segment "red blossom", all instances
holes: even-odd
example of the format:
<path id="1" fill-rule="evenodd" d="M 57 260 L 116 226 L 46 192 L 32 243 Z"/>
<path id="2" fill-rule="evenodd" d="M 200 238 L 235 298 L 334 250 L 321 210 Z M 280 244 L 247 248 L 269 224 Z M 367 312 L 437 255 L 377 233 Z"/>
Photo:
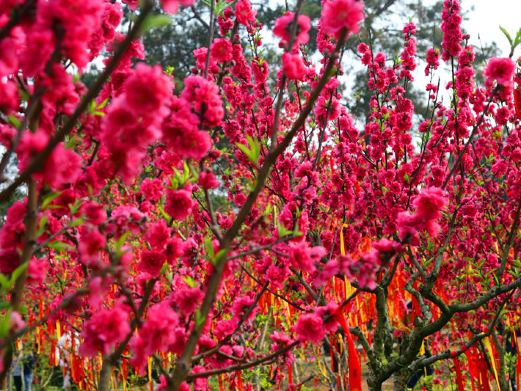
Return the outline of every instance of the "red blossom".
<path id="1" fill-rule="evenodd" d="M 509 58 L 491 58 L 488 62 L 484 71 L 485 78 L 491 82 L 496 81 L 498 84 L 506 87 L 512 85 L 512 79 L 514 74 L 515 66 L 514 62 Z"/>
<path id="2" fill-rule="evenodd" d="M 304 342 L 310 342 L 314 344 L 320 344 L 325 335 L 323 323 L 319 315 L 313 313 L 303 315 L 299 318 L 295 326 L 295 331 L 297 335 L 299 341 Z"/>
<path id="3" fill-rule="evenodd" d="M 182 220 L 192 213 L 193 202 L 189 190 L 168 190 L 166 197 L 165 210 L 173 219 L 178 220 Z"/>
<path id="4" fill-rule="evenodd" d="M 277 19 L 274 26 L 273 33 L 281 39 L 280 45 L 283 47 L 287 47 L 290 42 L 291 37 L 292 25 L 295 16 L 293 12 L 287 12 L 285 15 Z M 307 43 L 309 39 L 308 33 L 311 27 L 310 20 L 308 16 L 304 15 L 298 15 L 297 20 L 297 24 L 295 40 L 294 44 L 298 46 L 298 45 Z"/>
<path id="5" fill-rule="evenodd" d="M 359 24 L 364 17 L 364 5 L 362 1 L 358 0 L 325 0 L 323 6 L 322 14 L 320 19 L 322 27 L 326 33 L 337 37 L 343 29 L 346 29 L 348 33 L 357 33 L 359 30 Z"/>
<path id="6" fill-rule="evenodd" d="M 83 341 L 80 347 L 80 352 L 85 355 L 92 357 L 99 353 L 106 355 L 120 342 L 127 336 L 130 331 L 130 327 L 128 323 L 128 314 L 121 306 L 117 306 L 111 309 L 104 309 L 97 312 L 85 323 L 82 334 Z"/>

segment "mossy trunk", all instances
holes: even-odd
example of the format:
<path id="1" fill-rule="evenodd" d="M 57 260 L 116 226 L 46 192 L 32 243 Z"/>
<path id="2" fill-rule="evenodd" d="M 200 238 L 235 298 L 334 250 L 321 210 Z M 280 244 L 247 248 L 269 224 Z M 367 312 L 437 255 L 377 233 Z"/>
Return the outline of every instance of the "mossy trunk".
<path id="1" fill-rule="evenodd" d="M 382 382 L 379 378 L 379 377 L 370 371 L 369 372 L 367 382 L 369 391 L 382 391 L 383 380 Z"/>
<path id="2" fill-rule="evenodd" d="M 396 391 L 406 391 L 407 389 L 407 383 L 410 377 L 410 372 L 405 370 L 403 370 L 394 374 L 393 379 L 393 390 Z"/>
<path id="3" fill-rule="evenodd" d="M 110 384 L 112 369 L 112 365 L 106 360 L 103 361 L 103 362 L 99 380 L 98 385 L 98 391 L 110 391 Z"/>

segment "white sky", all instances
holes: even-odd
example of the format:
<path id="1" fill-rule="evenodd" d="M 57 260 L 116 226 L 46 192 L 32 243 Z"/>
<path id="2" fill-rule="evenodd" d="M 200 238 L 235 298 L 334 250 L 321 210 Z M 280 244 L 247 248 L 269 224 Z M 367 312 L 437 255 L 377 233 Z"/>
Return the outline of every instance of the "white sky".
<path id="1" fill-rule="evenodd" d="M 470 12 L 468 21 L 465 21 L 463 27 L 471 36 L 470 42 L 476 46 L 479 46 L 478 36 L 480 36 L 482 42 L 490 42 L 495 41 L 498 46 L 502 51 L 501 55 L 507 56 L 509 52 L 509 45 L 507 40 L 499 28 L 500 25 L 505 28 L 514 38 L 516 33 L 521 27 L 521 0 L 461 0 L 463 10 L 470 10 L 473 6 L 474 10 Z M 518 57 L 521 53 L 521 47 L 517 47 L 514 58 Z"/>

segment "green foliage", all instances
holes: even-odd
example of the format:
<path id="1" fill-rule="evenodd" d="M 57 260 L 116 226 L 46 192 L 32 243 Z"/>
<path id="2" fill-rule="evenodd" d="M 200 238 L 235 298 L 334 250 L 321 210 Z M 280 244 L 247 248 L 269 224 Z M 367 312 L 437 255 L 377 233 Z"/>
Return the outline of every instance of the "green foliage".
<path id="1" fill-rule="evenodd" d="M 154 29 L 169 25 L 171 22 L 171 18 L 169 15 L 163 14 L 153 14 L 148 16 L 147 17 L 143 24 L 143 32 L 148 32 Z"/>
<path id="2" fill-rule="evenodd" d="M 260 150 L 261 150 L 259 141 L 255 139 L 248 135 L 246 136 L 248 144 L 248 145 L 238 143 L 237 146 L 248 158 L 250 161 L 256 164 L 260 155 Z"/>
<path id="3" fill-rule="evenodd" d="M 521 28 L 518 30 L 515 37 L 512 37 L 508 31 L 503 27 L 499 26 L 500 29 L 507 39 L 510 45 L 511 49 L 510 53 L 512 56 L 515 50 L 521 43 Z"/>

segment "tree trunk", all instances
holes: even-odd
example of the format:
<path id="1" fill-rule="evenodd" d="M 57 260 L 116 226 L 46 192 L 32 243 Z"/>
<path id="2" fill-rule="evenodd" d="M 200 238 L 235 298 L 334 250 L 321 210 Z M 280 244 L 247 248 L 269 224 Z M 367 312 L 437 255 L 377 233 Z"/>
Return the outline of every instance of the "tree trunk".
<path id="1" fill-rule="evenodd" d="M 369 383 L 368 381 L 368 387 L 369 391 L 382 391 L 382 383 Z"/>
<path id="2" fill-rule="evenodd" d="M 407 389 L 407 383 L 410 377 L 410 372 L 405 370 L 402 370 L 394 374 L 393 379 L 393 390 L 396 391 L 406 391 Z"/>
<path id="3" fill-rule="evenodd" d="M 505 357 L 505 351 L 500 343 L 498 338 L 496 332 L 492 332 L 492 342 L 493 342 L 497 352 L 499 360 L 499 368 L 497 368 L 498 374 L 499 387 L 501 391 L 510 391 L 510 387 L 509 383 L 506 378 Z M 494 357 L 491 357 L 491 360 L 494 360 Z"/>
<path id="4" fill-rule="evenodd" d="M 112 366 L 109 362 L 108 360 L 103 360 L 103 362 L 98 385 L 98 391 L 110 391 L 110 382 L 112 370 Z"/>
<path id="5" fill-rule="evenodd" d="M 382 391 L 382 386 L 383 382 L 380 381 L 374 374 L 370 373 L 369 373 L 367 381 L 369 391 Z"/>

